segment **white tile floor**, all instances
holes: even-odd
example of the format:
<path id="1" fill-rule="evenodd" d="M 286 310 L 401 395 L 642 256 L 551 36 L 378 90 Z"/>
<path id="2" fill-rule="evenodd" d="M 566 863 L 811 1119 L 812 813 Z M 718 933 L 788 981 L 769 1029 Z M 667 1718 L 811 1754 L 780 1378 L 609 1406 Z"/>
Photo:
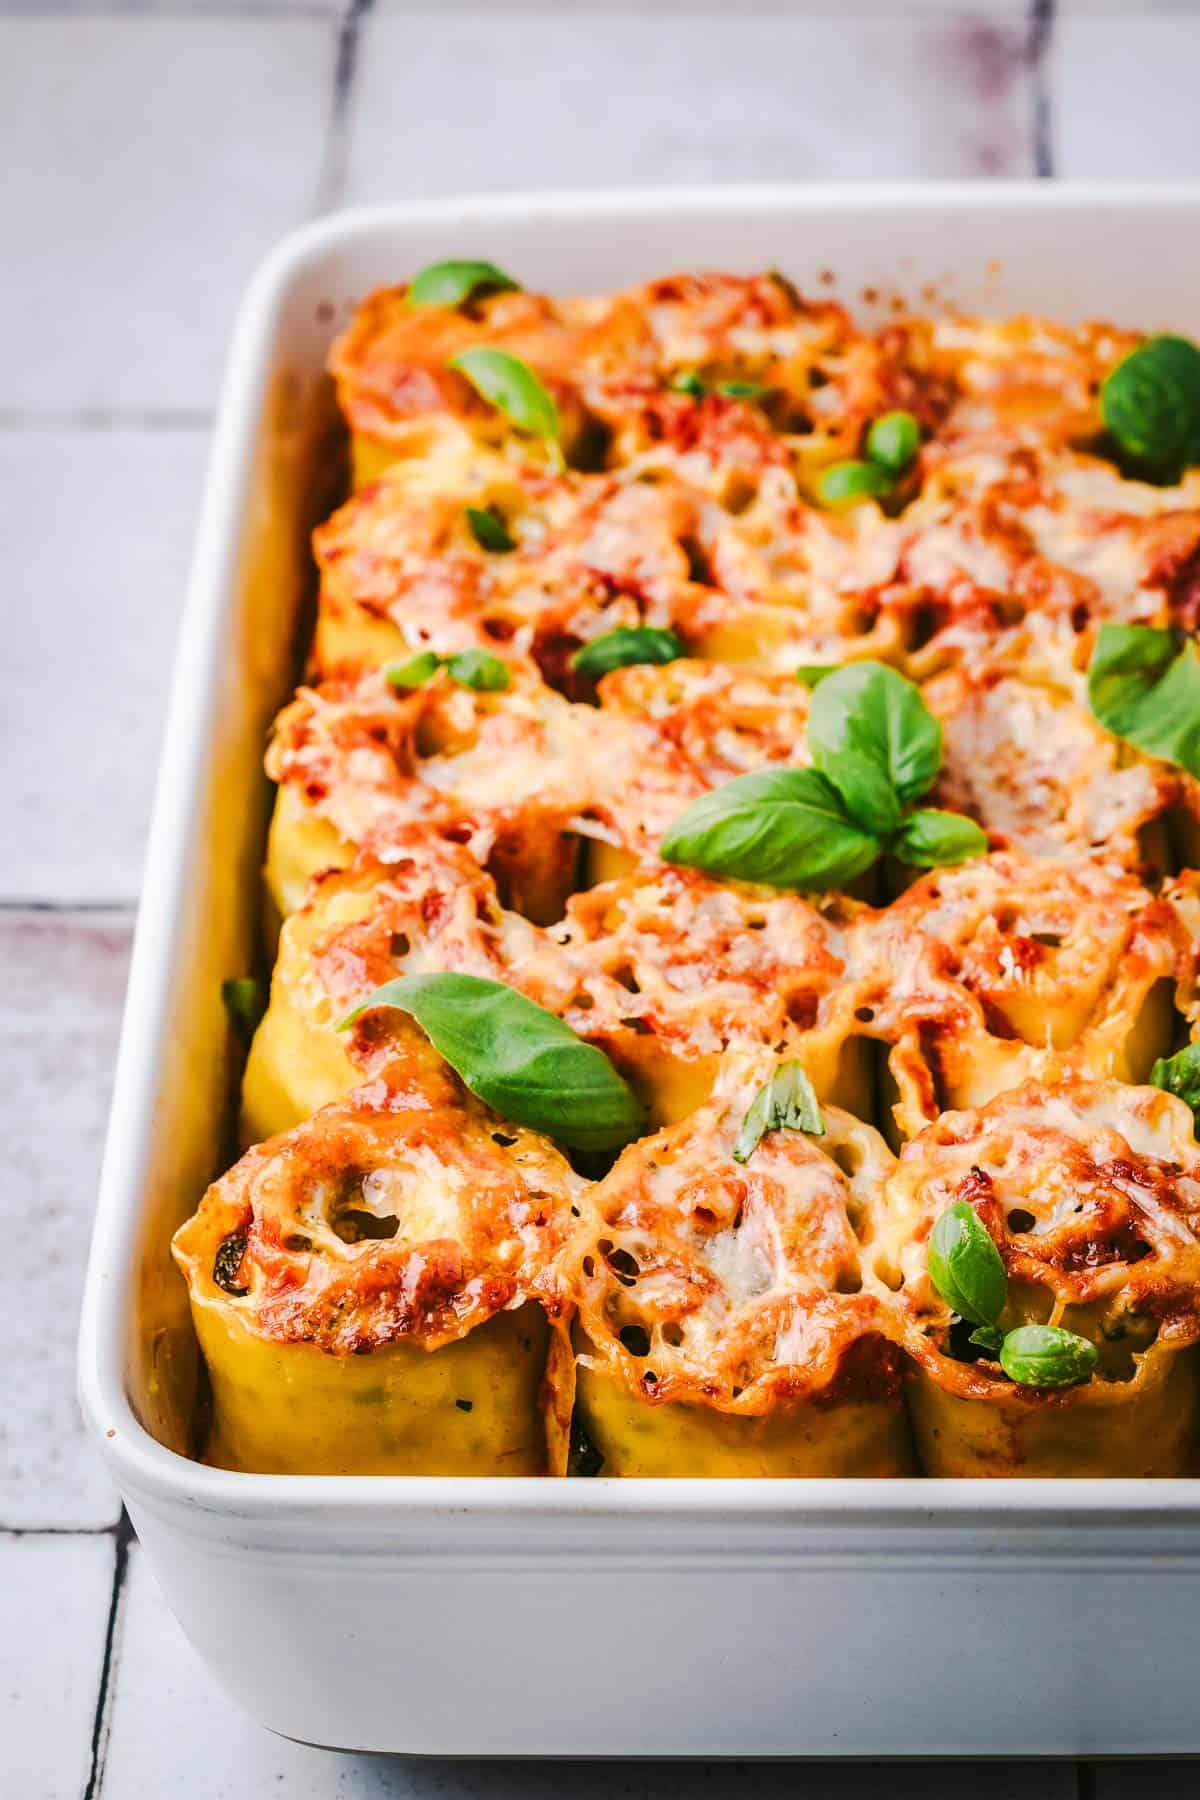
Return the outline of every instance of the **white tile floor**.
<path id="1" fill-rule="evenodd" d="M 8 592 L 0 829 L 0 1083 L 5 1153 L 0 1192 L 10 1301 L 0 1318 L 0 1793 L 30 1800 L 383 1796 L 648 1795 L 901 1795 L 1162 1800 L 1197 1791 L 1197 1774 L 1178 1765 L 1076 1772 L 1066 1767 L 764 1769 L 415 1764 L 314 1752 L 268 1737 L 215 1688 L 166 1612 L 141 1553 L 116 1530 L 117 1500 L 76 1426 L 70 1352 L 163 699 L 220 360 L 235 298 L 257 256 L 287 227 L 328 205 L 471 186 L 752 177 L 1026 174 L 1200 176 L 1194 97 L 1200 15 L 1186 0 L 1143 6 L 1023 0 L 848 0 L 840 5 L 766 0 L 731 10 L 718 0 L 498 3 L 458 0 L 423 9 L 403 0 L 100 0 L 0 2 L 0 223 L 8 249 L 0 292 L 0 497 Z"/>

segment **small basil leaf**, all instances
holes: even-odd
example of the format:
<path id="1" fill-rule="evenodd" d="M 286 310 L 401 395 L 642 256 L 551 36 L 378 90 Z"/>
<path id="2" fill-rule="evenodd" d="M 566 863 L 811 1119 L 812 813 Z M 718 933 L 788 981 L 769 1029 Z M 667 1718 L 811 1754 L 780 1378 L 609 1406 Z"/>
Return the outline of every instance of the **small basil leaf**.
<path id="1" fill-rule="evenodd" d="M 850 820 L 837 792 L 816 770 L 786 768 L 759 771 L 736 778 L 701 797 L 672 824 L 660 846 L 659 855 L 667 862 L 699 868 L 713 874 L 778 887 L 821 890 L 844 886 L 871 867 L 879 855 L 879 841 Z"/>
<path id="2" fill-rule="evenodd" d="M 920 445 L 920 429 L 916 419 L 909 411 L 897 410 L 883 415 L 874 421 L 867 434 L 865 447 L 868 458 L 893 476 L 903 475 L 913 462 Z"/>
<path id="3" fill-rule="evenodd" d="M 1156 1060 L 1151 1069 L 1149 1078 L 1150 1084 L 1183 1100 L 1191 1109 L 1200 1128 L 1200 1042 L 1194 1042 L 1169 1058 Z"/>
<path id="4" fill-rule="evenodd" d="M 839 665 L 832 664 L 814 665 L 805 664 L 798 667 L 795 672 L 795 679 L 810 690 L 814 690 L 818 684 L 834 672 Z"/>
<path id="5" fill-rule="evenodd" d="M 756 1095 L 745 1115 L 732 1151 L 732 1158 L 743 1165 L 747 1162 L 764 1135 L 780 1129 L 799 1131 L 812 1135 L 824 1135 L 824 1126 L 816 1096 L 808 1076 L 799 1062 L 791 1061 L 781 1064 Z"/>
<path id="6" fill-rule="evenodd" d="M 492 653 L 478 649 L 467 649 L 445 658 L 445 667 L 451 678 L 459 684 L 477 691 L 504 691 L 510 684 L 510 673 L 506 664 Z"/>
<path id="7" fill-rule="evenodd" d="M 989 1353 L 993 1360 L 998 1358 L 1005 1334 L 997 1326 L 979 1326 L 970 1333 L 969 1342 Z"/>
<path id="8" fill-rule="evenodd" d="M 888 842 L 888 850 L 904 863 L 925 868 L 954 865 L 986 853 L 988 848 L 987 835 L 977 822 L 962 815 L 937 809 L 919 809 L 906 817 Z"/>
<path id="9" fill-rule="evenodd" d="M 890 495 L 893 487 L 892 477 L 875 462 L 851 460 L 833 464 L 823 471 L 817 482 L 817 496 L 822 506 L 837 510 L 844 509 L 869 499 L 881 499 Z"/>
<path id="10" fill-rule="evenodd" d="M 383 669 L 384 678 L 391 687 L 402 690 L 412 690 L 423 686 L 438 672 L 443 660 L 433 651 L 423 651 L 403 663 L 394 662 L 386 664 Z"/>
<path id="11" fill-rule="evenodd" d="M 1172 632 L 1151 627 L 1105 623 L 1100 629 L 1088 670 L 1088 702 L 1095 717 L 1110 731 L 1151 755 L 1176 764 L 1200 778 L 1200 647 L 1190 639 L 1177 648 Z"/>
<path id="12" fill-rule="evenodd" d="M 820 683 L 814 694 L 807 725 L 807 742 L 814 764 L 839 791 L 851 816 L 865 829 L 884 835 L 899 826 L 901 807 L 924 793 L 934 780 L 941 762 L 942 730 L 925 705 L 916 686 L 893 668 L 873 660 L 845 665 Z"/>
<path id="13" fill-rule="evenodd" d="M 434 306 L 459 307 L 473 296 L 488 292 L 519 291 L 519 284 L 490 261 L 451 260 L 426 266 L 413 280 L 408 289 L 407 302 L 409 306 Z"/>
<path id="14" fill-rule="evenodd" d="M 1164 335 L 1149 338 L 1125 357 L 1107 376 L 1100 391 L 1101 410 L 1105 425 L 1123 455 L 1135 465 L 1164 479 L 1177 479 L 1184 466 L 1195 455 L 1200 429 L 1200 350 L 1188 340 L 1176 336 Z"/>
<path id="15" fill-rule="evenodd" d="M 263 983 L 252 977 L 226 979 L 221 985 L 221 996 L 229 1022 L 244 1045 L 248 1046 L 266 1010 L 266 996 Z"/>
<path id="16" fill-rule="evenodd" d="M 617 627 L 595 638 L 573 654 L 570 660 L 572 668 L 580 675 L 595 680 L 617 668 L 639 664 L 665 665 L 684 656 L 685 648 L 676 634 L 668 629 L 640 626 L 636 627 Z"/>
<path id="17" fill-rule="evenodd" d="M 468 506 L 465 510 L 467 521 L 475 540 L 484 550 L 495 553 L 504 553 L 514 551 L 516 545 L 508 530 L 505 520 L 494 507 L 478 508 Z"/>
<path id="18" fill-rule="evenodd" d="M 1007 1333 L 999 1354 L 1001 1367 L 1011 1380 L 1021 1385 L 1044 1388 L 1063 1388 L 1087 1381 L 1096 1367 L 1098 1356 L 1096 1346 L 1085 1338 L 1059 1327 L 1032 1324 L 1019 1327 Z"/>
<path id="19" fill-rule="evenodd" d="M 449 359 L 449 366 L 463 375 L 482 397 L 506 415 L 518 429 L 538 438 L 558 439 L 559 419 L 554 400 L 527 364 L 507 351 L 487 346 L 478 346 L 463 350 Z"/>
<path id="20" fill-rule="evenodd" d="M 932 1285 L 954 1311 L 977 1326 L 995 1325 L 1007 1298 L 1007 1277 L 1001 1255 L 985 1225 L 967 1202 L 959 1200 L 941 1214 L 930 1233 L 927 1254 L 927 1268 Z"/>
<path id="21" fill-rule="evenodd" d="M 712 390 L 723 397 L 752 399 L 761 397 L 769 391 L 765 384 L 753 381 L 736 379 L 718 382 Z"/>
<path id="22" fill-rule="evenodd" d="M 395 1007 L 410 1014 L 473 1094 L 504 1117 L 582 1151 L 619 1149 L 644 1130 L 645 1114 L 634 1093 L 601 1050 L 582 1041 L 561 1019 L 505 984 L 465 974 L 449 972 L 400 977 L 380 986 L 339 1023 L 346 1030 L 372 1007 Z"/>
<path id="23" fill-rule="evenodd" d="M 670 390 L 687 395 L 698 400 L 703 398 L 705 391 L 703 380 L 696 370 L 688 369 L 678 371 L 669 377 L 666 384 Z"/>

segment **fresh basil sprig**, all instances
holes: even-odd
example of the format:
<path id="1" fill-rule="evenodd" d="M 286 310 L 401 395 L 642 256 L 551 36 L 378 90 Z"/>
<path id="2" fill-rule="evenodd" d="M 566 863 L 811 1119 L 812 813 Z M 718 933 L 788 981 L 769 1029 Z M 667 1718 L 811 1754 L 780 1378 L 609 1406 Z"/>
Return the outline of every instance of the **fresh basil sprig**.
<path id="1" fill-rule="evenodd" d="M 1088 698 L 1092 713 L 1107 729 L 1151 755 L 1174 763 L 1200 779 L 1200 648 L 1193 639 L 1179 639 L 1171 631 L 1147 626 L 1104 623 L 1100 628 L 1088 670 Z"/>
<path id="2" fill-rule="evenodd" d="M 811 691 L 817 687 L 819 683 L 835 672 L 838 664 L 803 664 L 798 666 L 794 672 L 796 680 Z"/>
<path id="3" fill-rule="evenodd" d="M 229 1022 L 244 1045 L 248 1046 L 266 1010 L 266 996 L 263 983 L 253 976 L 226 979 L 221 985 L 221 996 Z"/>
<path id="4" fill-rule="evenodd" d="M 477 691 L 504 691 L 510 684 L 510 671 L 503 661 L 488 651 L 471 648 L 444 657 L 432 651 L 422 651 L 404 663 L 390 663 L 384 666 L 383 673 L 388 685 L 401 690 L 411 690 L 424 686 L 440 669 L 444 669 L 455 682 Z"/>
<path id="5" fill-rule="evenodd" d="M 571 656 L 570 663 L 575 672 L 586 678 L 596 680 L 615 669 L 640 664 L 664 665 L 685 656 L 685 648 L 678 636 L 670 629 L 638 626 L 634 627 L 617 627 L 591 640 Z"/>
<path id="6" fill-rule="evenodd" d="M 931 1283 L 953 1311 L 976 1326 L 969 1340 L 998 1362 L 1006 1375 L 1019 1385 L 1047 1388 L 1068 1387 L 1088 1380 L 1096 1365 L 1099 1353 L 1090 1341 L 1063 1328 L 1030 1323 L 1002 1332 L 997 1323 L 1007 1301 L 1007 1276 L 1003 1261 L 990 1233 L 968 1202 L 960 1201 L 947 1208 L 935 1222 L 928 1244 L 927 1265 Z"/>
<path id="7" fill-rule="evenodd" d="M 506 553 L 514 550 L 516 545 L 501 514 L 493 507 L 479 508 L 468 506 L 465 510 L 466 519 L 473 536 L 481 548 L 492 553 Z"/>
<path id="8" fill-rule="evenodd" d="M 555 401 L 540 380 L 523 360 L 504 350 L 490 346 L 476 346 L 462 350 L 449 359 L 448 366 L 462 374 L 483 398 L 507 416 L 517 428 L 531 436 L 548 440 L 558 440 L 560 425 Z"/>
<path id="9" fill-rule="evenodd" d="M 769 769 L 736 778 L 698 799 L 670 827 L 658 850 L 664 861 L 700 868 L 710 873 L 773 886 L 818 889 L 843 886 L 865 872 L 887 850 L 918 866 L 944 866 L 987 851 L 986 833 L 972 820 L 936 809 L 906 810 L 935 779 L 941 756 L 941 732 L 914 684 L 886 665 L 866 661 L 823 673 L 815 689 L 808 722 L 808 742 L 814 769 Z"/>
<path id="10" fill-rule="evenodd" d="M 826 889 L 845 886 L 871 867 L 879 856 L 879 841 L 852 820 L 835 788 L 815 769 L 780 768 L 754 772 L 734 779 L 702 796 L 672 823 L 659 847 L 659 854 L 665 862 L 699 868 L 711 874 L 782 888 Z"/>
<path id="11" fill-rule="evenodd" d="M 913 683 L 893 669 L 873 660 L 846 665 L 817 686 L 808 715 L 807 741 L 814 765 L 836 786 L 853 818 L 865 829 L 883 837 L 897 829 L 903 808 L 929 789 L 941 764 L 942 732 Z"/>
<path id="12" fill-rule="evenodd" d="M 999 1354 L 1000 1365 L 1011 1380 L 1020 1385 L 1044 1388 L 1064 1388 L 1087 1381 L 1096 1367 L 1098 1356 L 1096 1346 L 1088 1340 L 1061 1327 L 1035 1324 L 1016 1327 L 1005 1335 Z"/>
<path id="13" fill-rule="evenodd" d="M 878 417 L 868 429 L 864 443 L 865 458 L 834 463 L 823 470 L 817 481 L 817 496 L 822 505 L 834 510 L 843 510 L 866 499 L 884 500 L 891 497 L 916 458 L 920 444 L 920 425 L 912 413 L 902 410 L 895 410 Z"/>
<path id="14" fill-rule="evenodd" d="M 1103 420 L 1122 457 L 1132 469 L 1160 482 L 1176 482 L 1187 465 L 1200 459 L 1200 348 L 1179 336 L 1161 335 L 1148 338 L 1130 353 L 1108 374 L 1101 388 L 1100 401 Z"/>
<path id="15" fill-rule="evenodd" d="M 667 378 L 666 386 L 672 390 L 700 401 L 708 391 L 729 398 L 758 399 L 770 391 L 766 383 L 745 379 L 720 380 L 708 385 L 697 370 L 688 368 L 677 371 Z"/>
<path id="16" fill-rule="evenodd" d="M 431 306 L 460 307 L 473 296 L 502 291 L 519 291 L 519 284 L 492 262 L 483 260 L 448 260 L 426 266 L 414 277 L 407 292 L 406 302 L 410 307 Z"/>
<path id="17" fill-rule="evenodd" d="M 1169 1058 L 1156 1060 L 1151 1069 L 1149 1078 L 1150 1084 L 1183 1100 L 1191 1110 L 1200 1128 L 1200 1042 L 1193 1042 Z"/>
<path id="18" fill-rule="evenodd" d="M 993 1238 L 970 1204 L 960 1200 L 945 1210 L 937 1220 L 930 1235 L 927 1252 L 928 1273 L 934 1288 L 954 1311 L 978 1327 L 994 1327 L 1007 1300 L 1007 1277 L 1004 1264 Z"/>
<path id="19" fill-rule="evenodd" d="M 798 1131 L 817 1136 L 824 1135 L 824 1125 L 815 1093 L 808 1075 L 800 1063 L 794 1060 L 779 1064 L 768 1081 L 758 1092 L 746 1112 L 732 1151 L 733 1160 L 745 1165 L 765 1134 L 781 1129 Z"/>
<path id="20" fill-rule="evenodd" d="M 633 1091 L 601 1050 L 581 1040 L 560 1018 L 503 983 L 461 973 L 448 972 L 399 977 L 380 986 L 340 1022 L 339 1030 L 348 1029 L 371 1008 L 392 1007 L 409 1013 L 470 1090 L 502 1116 L 578 1150 L 601 1152 L 620 1148 L 639 1135 L 645 1127 L 645 1113 Z"/>
<path id="21" fill-rule="evenodd" d="M 939 809 L 917 809 L 906 816 L 888 842 L 888 850 L 901 861 L 912 866 L 926 868 L 952 866 L 987 853 L 987 833 L 970 817 Z"/>

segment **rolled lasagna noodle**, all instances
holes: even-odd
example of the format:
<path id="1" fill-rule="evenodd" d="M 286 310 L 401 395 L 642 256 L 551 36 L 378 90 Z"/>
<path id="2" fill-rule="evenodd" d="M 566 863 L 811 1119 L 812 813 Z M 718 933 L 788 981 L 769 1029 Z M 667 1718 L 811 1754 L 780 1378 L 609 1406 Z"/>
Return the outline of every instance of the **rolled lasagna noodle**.
<path id="1" fill-rule="evenodd" d="M 386 866 L 414 827 L 464 843 L 496 876 L 513 907 L 541 920 L 557 918 L 572 887 L 578 846 L 574 816 L 585 809 L 595 788 L 593 708 L 573 707 L 545 688 L 516 681 L 502 692 L 476 692 L 439 673 L 418 690 L 396 691 L 377 672 L 353 681 L 333 681 L 301 692 L 276 720 L 266 771 L 280 785 L 268 843 L 267 891 L 283 917 L 302 901 L 309 879 L 327 868 L 347 866 L 361 853 Z"/>
<path id="2" fill-rule="evenodd" d="M 1159 874 L 1171 869 L 1170 814 L 1195 804 L 1195 785 L 1167 764 L 1149 759 L 1105 731 L 1081 701 L 1059 685 L 1009 672 L 999 662 L 988 667 L 948 671 L 924 685 L 923 697 L 943 729 L 943 766 L 929 803 L 971 815 L 986 828 L 995 846 L 1017 848 L 1037 855 L 1098 854 L 1131 868 L 1147 865 Z"/>
<path id="3" fill-rule="evenodd" d="M 1200 1387 L 1200 1160 L 1190 1111 L 1181 1101 L 1154 1088 L 1070 1081 L 1050 1088 L 1029 1082 L 976 1110 L 947 1113 L 904 1148 L 887 1190 L 881 1225 L 869 1255 L 875 1276 L 900 1294 L 910 1314 L 907 1342 L 916 1370 L 907 1398 L 924 1473 L 941 1476 L 1167 1476 L 1187 1474 L 1193 1466 Z M 1025 1323 L 1057 1324 L 1092 1341 L 1100 1354 L 1095 1374 L 1079 1385 L 1050 1390 L 1014 1384 L 987 1350 L 972 1345 L 928 1277 L 928 1235 L 944 1209 L 961 1201 L 969 1204 L 994 1240 L 1008 1275 L 1008 1299 L 998 1325 L 1005 1332 Z"/>
<path id="4" fill-rule="evenodd" d="M 348 1034 L 337 1023 L 376 987 L 400 975 L 452 971 L 503 981 L 568 1022 L 578 1035 L 603 1049 L 637 1090 L 654 1125 L 683 1117 L 709 1095 L 723 1054 L 730 1048 L 782 1049 L 803 1058 L 819 1095 L 870 1113 L 872 1062 L 855 1017 L 856 920 L 865 909 L 833 896 L 821 912 L 798 896 L 721 886 L 690 870 L 649 869 L 574 897 L 563 922 L 545 931 L 499 904 L 494 885 L 463 849 L 414 837 L 388 870 L 366 865 L 324 876 L 283 926 L 268 1010 L 253 1040 L 243 1086 L 243 1133 L 248 1142 L 288 1128 L 320 1106 L 340 1097 L 393 1051 L 397 1036 L 421 1038 L 405 1015 L 365 1015 Z"/>
<path id="5" fill-rule="evenodd" d="M 858 923 L 856 960 L 863 977 L 857 1002 L 871 1012 L 866 1028 L 885 1040 L 895 1125 L 901 1137 L 914 1135 L 942 1110 L 977 1106 L 1031 1078 L 1050 1081 L 1079 1075 L 1143 1083 L 1155 1059 L 1170 1052 L 1174 1027 L 1172 988 L 1178 961 L 1178 924 L 1167 901 L 1153 897 L 1133 876 L 1095 861 L 1049 859 L 999 852 L 955 867 L 930 871 L 887 908 Z"/>
<path id="6" fill-rule="evenodd" d="M 590 1195 L 590 1207 L 564 1258 L 564 1274 L 579 1298 L 577 1417 L 607 1476 L 879 1476 L 906 1473 L 910 1467 L 890 1295 L 864 1275 L 863 1245 L 874 1232 L 874 1213 L 892 1158 L 872 1128 L 833 1108 L 823 1108 L 824 1136 L 783 1129 L 767 1132 L 743 1164 L 732 1155 L 747 1110 L 776 1065 L 772 1058 L 733 1058 L 714 1096 L 689 1118 L 627 1149 Z"/>
<path id="7" fill-rule="evenodd" d="M 554 1253 L 567 1232 L 581 1183 L 558 1152 L 536 1135 L 494 1118 L 467 1095 L 429 1053 L 424 1062 L 399 1065 L 292 1131 L 251 1151 L 213 1187 L 174 1239 L 174 1255 L 189 1285 L 193 1316 L 211 1382 L 212 1426 L 206 1457 L 221 1466 L 264 1473 L 527 1475 L 561 1471 L 570 1406 L 570 1360 L 563 1335 L 566 1305 L 551 1273 Z"/>
<path id="8" fill-rule="evenodd" d="M 738 603 L 695 577 L 698 497 L 670 478 L 652 484 L 621 482 L 616 476 L 553 472 L 479 448 L 466 457 L 441 459 L 448 478 L 435 485 L 421 464 L 397 463 L 320 527 L 313 540 L 321 574 L 314 659 L 318 673 L 342 673 L 430 649 L 441 654 L 476 645 L 539 671 L 554 686 L 569 692 L 576 687 L 571 654 L 594 638 L 619 627 L 646 625 L 674 630 L 684 642 L 702 646 Z M 507 551 L 490 550 L 477 541 L 467 510 L 489 513 L 510 541 Z"/>
<path id="9" fill-rule="evenodd" d="M 1067 447 L 986 439 L 931 446 L 924 455 L 921 493 L 896 522 L 894 583 L 880 594 L 880 607 L 900 625 L 914 675 L 922 679 L 950 661 L 984 659 L 1039 666 L 1048 678 L 1068 683 L 1086 671 L 1100 625 L 1107 621 L 1160 627 L 1194 622 L 1194 600 L 1188 593 L 1186 572 L 1200 547 L 1200 476 L 1190 471 L 1176 488 L 1125 479 L 1111 462 Z"/>

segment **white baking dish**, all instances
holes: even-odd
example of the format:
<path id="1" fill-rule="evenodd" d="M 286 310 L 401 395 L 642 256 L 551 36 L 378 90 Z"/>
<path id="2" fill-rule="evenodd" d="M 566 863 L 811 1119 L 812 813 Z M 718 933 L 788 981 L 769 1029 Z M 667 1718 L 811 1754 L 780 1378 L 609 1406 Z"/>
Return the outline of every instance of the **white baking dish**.
<path id="1" fill-rule="evenodd" d="M 1200 1486 L 1191 1482 L 647 1482 L 255 1477 L 204 1468 L 180 1455 L 193 1405 L 197 1355 L 167 1241 L 229 1149 L 231 1085 L 218 983 L 251 961 L 267 795 L 259 766 L 265 725 L 289 687 L 331 409 L 320 365 L 350 300 L 437 257 L 492 255 L 534 287 L 597 290 L 679 267 L 782 267 L 804 287 L 887 303 L 895 292 L 994 310 L 1032 309 L 1200 332 L 1200 191 L 903 186 L 536 195 L 423 204 L 332 218 L 286 241 L 257 276 L 237 325 L 179 653 L 81 1332 L 82 1400 L 168 1597 L 188 1634 L 227 1688 L 268 1727 L 312 1742 L 367 1749 L 461 1754 L 854 1755 L 1200 1752 Z"/>

